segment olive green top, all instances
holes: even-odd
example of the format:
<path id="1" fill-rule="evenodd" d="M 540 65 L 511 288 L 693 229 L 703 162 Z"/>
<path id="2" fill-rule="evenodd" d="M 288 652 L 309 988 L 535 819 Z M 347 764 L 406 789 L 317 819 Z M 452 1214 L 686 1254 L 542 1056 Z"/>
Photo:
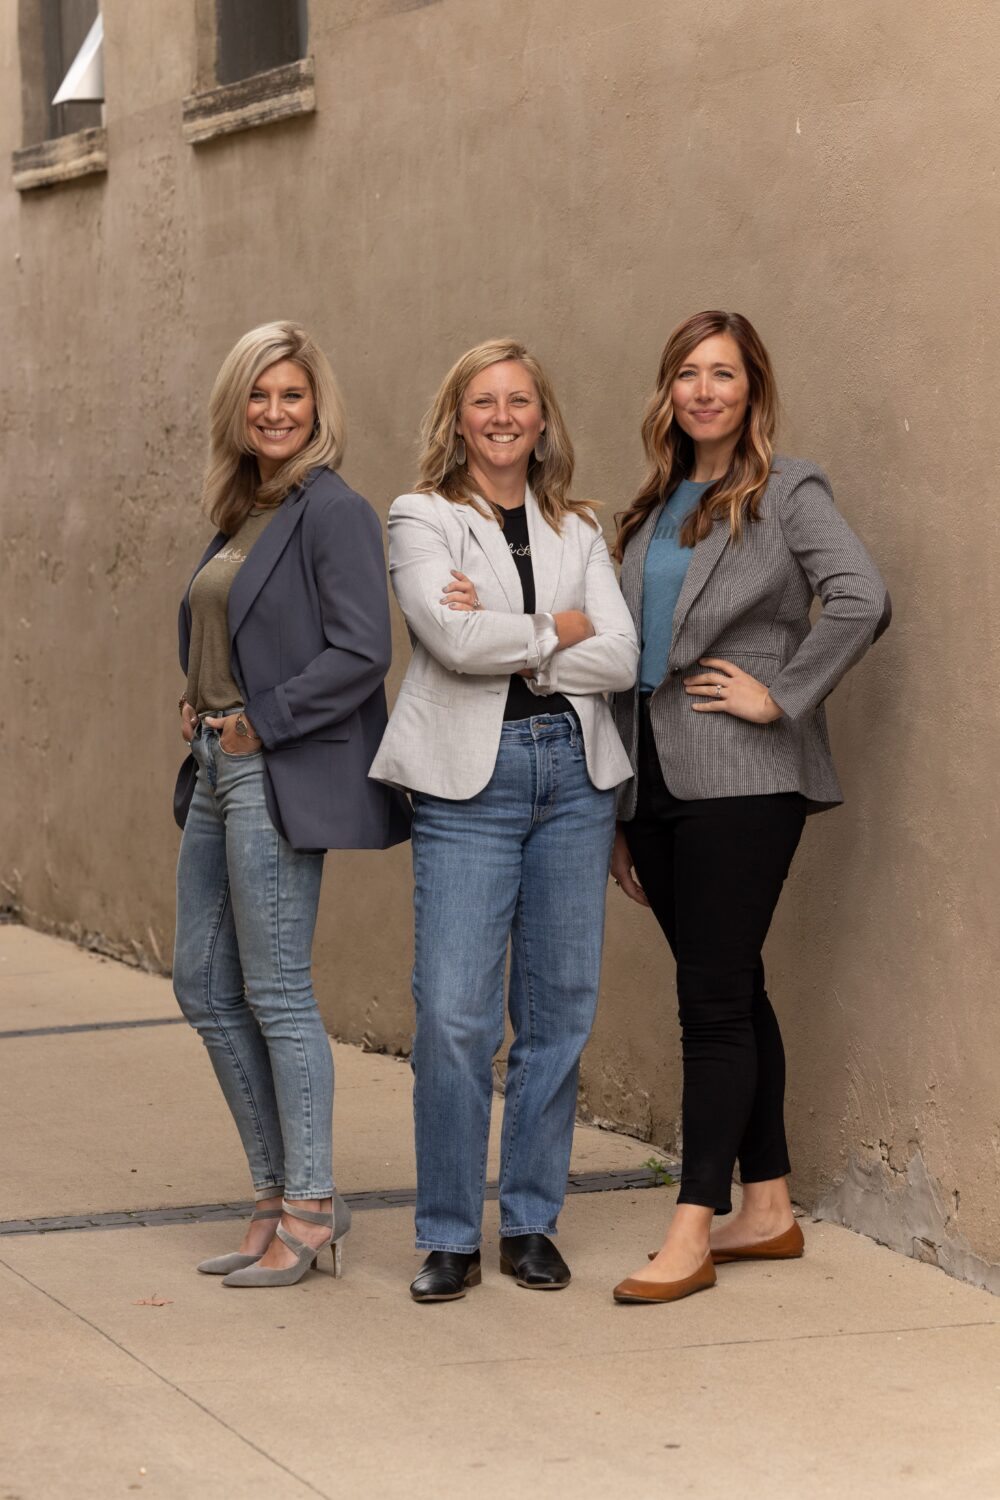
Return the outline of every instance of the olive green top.
<path id="1" fill-rule="evenodd" d="M 242 697 L 231 671 L 231 644 L 228 626 L 228 601 L 234 579 L 255 544 L 277 511 L 277 507 L 251 512 L 243 524 L 196 576 L 190 588 L 191 629 L 188 676 L 185 697 L 198 714 L 213 710 L 232 709 L 242 707 Z"/>

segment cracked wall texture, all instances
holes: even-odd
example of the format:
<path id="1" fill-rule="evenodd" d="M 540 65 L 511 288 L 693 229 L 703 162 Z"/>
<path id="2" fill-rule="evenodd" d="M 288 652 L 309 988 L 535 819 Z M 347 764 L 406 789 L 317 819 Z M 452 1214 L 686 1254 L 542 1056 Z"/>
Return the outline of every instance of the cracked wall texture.
<path id="1" fill-rule="evenodd" d="M 696 307 L 725 304 L 750 314 L 771 346 L 786 401 L 782 446 L 826 465 L 842 507 L 881 561 L 897 604 L 894 629 L 831 699 L 831 727 L 848 806 L 810 821 L 768 948 L 770 987 L 786 1033 L 795 1194 L 825 1212 L 986 1282 L 1000 1256 L 1000 1024 L 996 907 L 997 512 L 989 453 L 996 440 L 997 338 L 993 263 L 999 228 L 990 58 L 1000 42 L 1000 16 L 990 0 L 843 0 L 837 7 L 737 0 L 705 10 L 640 0 L 616 11 L 595 0 L 354 1 L 311 6 L 317 114 L 192 148 L 181 140 L 181 101 L 199 82 L 202 7 L 182 0 L 104 0 L 109 174 L 29 195 L 0 190 L 2 381 L 2 897 L 34 925 L 68 933 L 159 968 L 170 964 L 175 836 L 168 803 L 177 760 L 176 603 L 208 530 L 196 509 L 208 390 L 222 356 L 244 328 L 278 315 L 302 318 L 328 348 L 346 391 L 352 423 L 345 476 L 381 509 L 412 482 L 416 425 L 448 363 L 475 339 L 509 331 L 526 337 L 552 368 L 578 448 L 578 493 L 603 499 L 607 526 L 640 475 L 639 414 L 667 330 Z M 672 1150 L 678 1113 L 678 1045 L 670 968 L 652 919 L 612 892 L 601 1012 L 584 1066 L 583 1109 Z M 410 884 L 407 850 L 329 858 L 317 952 L 318 989 L 329 1027 L 344 1038 L 403 1051 L 409 1041 Z M 0 121 L 6 158 L 22 143 L 15 8 L 0 12 Z M 408 648 L 398 616 L 393 691 Z"/>

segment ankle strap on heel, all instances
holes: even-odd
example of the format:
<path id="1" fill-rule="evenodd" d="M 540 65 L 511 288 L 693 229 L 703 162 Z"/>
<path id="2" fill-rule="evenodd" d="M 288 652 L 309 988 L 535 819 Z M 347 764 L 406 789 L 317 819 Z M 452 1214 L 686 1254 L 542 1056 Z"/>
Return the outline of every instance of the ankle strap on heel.
<path id="1" fill-rule="evenodd" d="M 263 1209 L 255 1208 L 251 1215 L 251 1222 L 274 1219 L 279 1219 L 281 1215 L 282 1210 L 278 1208 Z"/>
<path id="2" fill-rule="evenodd" d="M 333 1221 L 333 1212 L 318 1212 L 303 1209 L 295 1203 L 282 1200 L 282 1206 L 281 1211 L 287 1215 L 308 1222 L 327 1227 L 332 1227 Z"/>

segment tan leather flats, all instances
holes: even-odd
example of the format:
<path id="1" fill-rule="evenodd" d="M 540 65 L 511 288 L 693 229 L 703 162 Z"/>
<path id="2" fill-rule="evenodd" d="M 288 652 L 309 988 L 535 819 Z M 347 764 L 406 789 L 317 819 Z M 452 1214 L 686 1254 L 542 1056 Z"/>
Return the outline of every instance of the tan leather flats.
<path id="1" fill-rule="evenodd" d="M 796 1258 L 803 1256 L 805 1246 L 802 1232 L 797 1221 L 790 1228 L 778 1235 L 755 1244 L 711 1251 L 713 1261 L 716 1265 L 740 1261 L 755 1260 L 772 1260 Z"/>
<path id="2" fill-rule="evenodd" d="M 707 1255 L 699 1269 L 688 1277 L 669 1282 L 655 1282 L 628 1277 L 613 1289 L 614 1301 L 621 1303 L 664 1303 L 682 1299 L 696 1292 L 714 1287 L 717 1279 L 711 1255 Z"/>

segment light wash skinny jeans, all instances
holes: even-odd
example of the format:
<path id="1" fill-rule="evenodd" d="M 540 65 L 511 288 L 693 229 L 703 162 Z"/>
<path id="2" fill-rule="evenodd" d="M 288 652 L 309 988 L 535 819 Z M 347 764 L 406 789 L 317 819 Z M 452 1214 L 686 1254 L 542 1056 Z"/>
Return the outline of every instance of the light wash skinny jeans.
<path id="1" fill-rule="evenodd" d="M 323 854 L 296 852 L 276 830 L 266 808 L 262 752 L 232 756 L 221 749 L 218 731 L 201 726 L 191 747 L 198 762 L 197 780 L 182 839 L 177 876 L 177 927 L 173 974 L 174 990 L 183 1013 L 203 1039 L 246 1152 L 256 1198 L 272 1196 L 283 1188 L 287 1199 L 320 1199 L 332 1196 L 332 1130 L 333 1066 L 329 1042 L 312 992 L 311 953 L 323 867 Z"/>
<path id="2" fill-rule="evenodd" d="M 582 735 L 574 715 L 541 715 L 504 724 L 493 778 L 479 795 L 459 802 L 415 793 L 412 844 L 415 881 L 415 959 L 413 975 L 416 1025 L 412 1058 L 417 1166 L 417 1248 L 472 1253 L 480 1242 L 493 1083 L 492 1063 L 504 1037 L 504 971 L 509 940 L 512 949 L 508 1006 L 515 1035 L 508 1059 L 501 1147 L 500 1196 L 501 1236 L 553 1232 L 565 1193 L 574 1126 L 580 1056 L 591 1030 L 598 996 L 607 882 L 615 819 L 615 792 L 596 790 L 587 773 Z"/>

